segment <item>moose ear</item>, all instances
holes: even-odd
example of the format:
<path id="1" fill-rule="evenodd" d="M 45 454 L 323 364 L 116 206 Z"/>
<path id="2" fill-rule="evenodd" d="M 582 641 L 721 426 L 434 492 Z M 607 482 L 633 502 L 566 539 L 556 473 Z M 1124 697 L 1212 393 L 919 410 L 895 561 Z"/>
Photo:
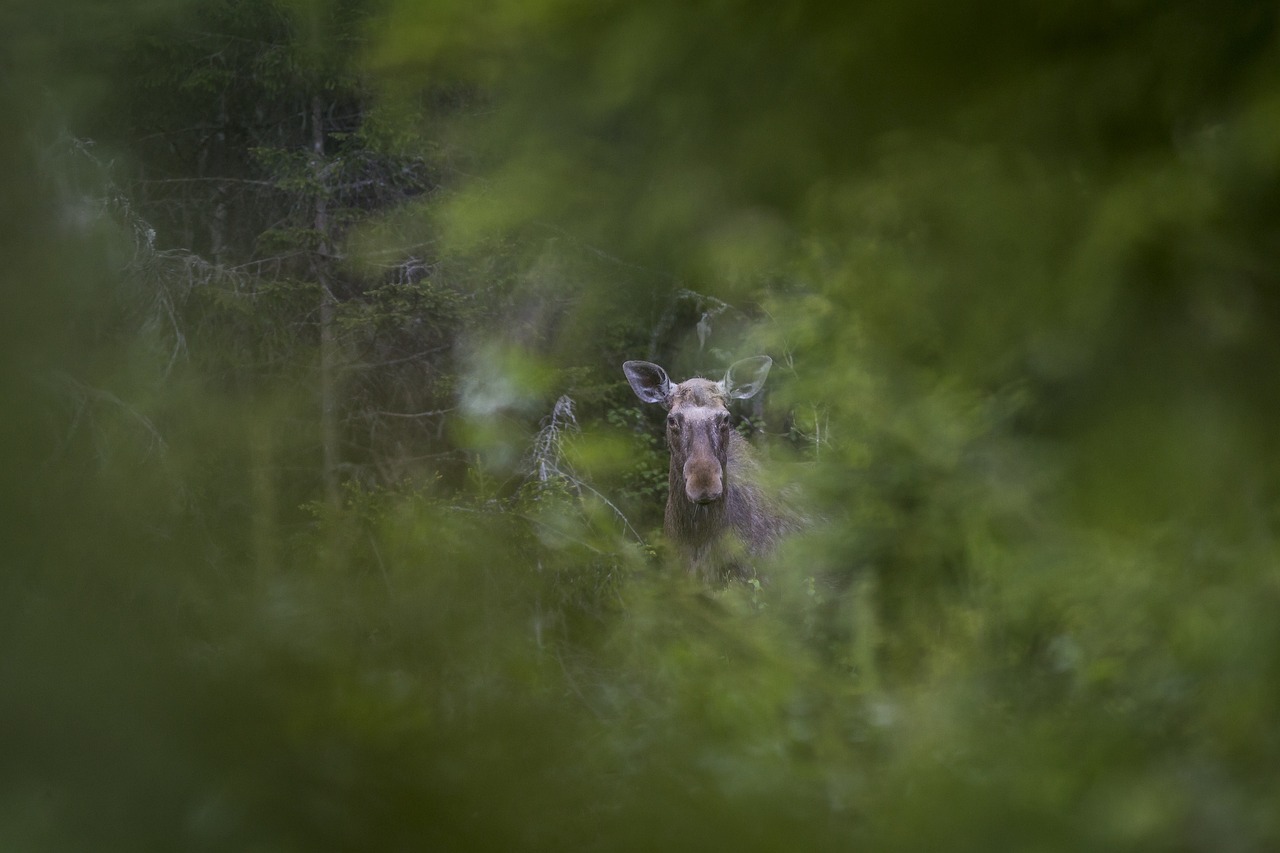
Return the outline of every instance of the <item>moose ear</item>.
<path id="1" fill-rule="evenodd" d="M 656 364 L 644 361 L 626 361 L 623 366 L 624 372 L 634 392 L 642 401 L 650 403 L 666 403 L 673 387 L 665 370 Z"/>
<path id="2" fill-rule="evenodd" d="M 745 399 L 755 396 L 762 388 L 772 364 L 772 359 L 767 356 L 757 356 L 738 361 L 730 366 L 721 385 L 730 398 Z"/>

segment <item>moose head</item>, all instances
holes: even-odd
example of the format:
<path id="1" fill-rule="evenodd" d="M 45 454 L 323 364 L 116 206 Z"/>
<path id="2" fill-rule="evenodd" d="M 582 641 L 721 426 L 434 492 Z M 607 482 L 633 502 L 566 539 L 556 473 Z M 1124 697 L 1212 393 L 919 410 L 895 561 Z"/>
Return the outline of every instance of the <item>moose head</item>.
<path id="1" fill-rule="evenodd" d="M 641 401 L 661 404 L 668 410 L 666 435 L 671 454 L 669 516 L 673 507 L 683 503 L 706 507 L 723 500 L 729 487 L 727 472 L 732 470 L 732 457 L 737 438 L 730 425 L 729 400 L 751 398 L 762 388 L 772 363 L 768 356 L 758 356 L 735 362 L 719 382 L 696 377 L 674 384 L 661 366 L 645 361 L 626 361 L 622 367 L 632 388 Z"/>

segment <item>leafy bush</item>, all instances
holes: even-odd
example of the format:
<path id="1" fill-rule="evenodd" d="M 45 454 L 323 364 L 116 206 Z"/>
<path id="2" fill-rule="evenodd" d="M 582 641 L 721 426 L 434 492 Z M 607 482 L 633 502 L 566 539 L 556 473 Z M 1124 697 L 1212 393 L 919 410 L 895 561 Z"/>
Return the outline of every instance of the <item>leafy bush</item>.
<path id="1" fill-rule="evenodd" d="M 263 3 L 70 9 L 54 34 L 21 9 L 0 12 L 6 57 L 3 215 L 9 307 L 0 376 L 6 562 L 2 592 L 0 840 L 13 849 L 263 848 L 732 849 L 1273 849 L 1279 840 L 1274 724 L 1280 701 L 1276 558 L 1277 171 L 1276 13 L 1250 4 L 1086 4 L 1060 11 L 1003 1 L 949 11 L 935 4 L 645 4 L 530 3 Z M 666 483 L 660 414 L 635 403 L 617 369 L 625 358 L 654 358 L 689 376 L 762 351 L 776 359 L 767 404 L 737 412 L 775 479 L 793 479 L 811 524 L 760 563 L 762 582 L 708 589 L 686 578 L 658 534 Z"/>

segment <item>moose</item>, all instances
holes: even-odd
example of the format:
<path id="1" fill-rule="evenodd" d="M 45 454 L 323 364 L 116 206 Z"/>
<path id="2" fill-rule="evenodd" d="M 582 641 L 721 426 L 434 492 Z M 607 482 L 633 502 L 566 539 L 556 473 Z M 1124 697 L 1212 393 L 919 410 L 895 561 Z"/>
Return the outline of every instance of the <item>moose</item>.
<path id="1" fill-rule="evenodd" d="M 757 467 L 748 444 L 730 424 L 729 400 L 751 398 L 761 390 L 773 361 L 765 355 L 736 361 L 719 382 L 697 377 L 673 384 L 663 367 L 647 361 L 626 361 L 622 367 L 633 391 L 644 402 L 661 404 L 667 409 L 666 436 L 670 452 L 669 493 L 665 513 L 665 534 L 676 545 L 689 574 L 711 584 L 750 579 L 755 574 L 747 559 L 767 552 L 782 534 L 796 526 L 793 520 L 770 503 L 756 481 Z"/>

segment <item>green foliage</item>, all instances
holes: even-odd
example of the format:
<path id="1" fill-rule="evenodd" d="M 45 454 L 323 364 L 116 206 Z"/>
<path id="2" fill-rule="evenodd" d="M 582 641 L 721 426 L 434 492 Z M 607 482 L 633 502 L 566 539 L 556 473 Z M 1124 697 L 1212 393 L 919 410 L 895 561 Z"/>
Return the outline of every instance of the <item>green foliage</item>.
<path id="1" fill-rule="evenodd" d="M 645 512 L 645 507 L 651 515 L 665 503 L 668 472 L 667 451 L 661 433 L 653 429 L 641 409 L 628 398 L 620 407 L 607 409 L 604 423 L 623 433 L 624 447 L 613 452 L 617 456 L 629 462 L 615 493 L 639 514 Z"/>
<path id="2" fill-rule="evenodd" d="M 1278 13 L 1254 4 L 1021 3 L 700 4 L 200 2 L 122 10 L 111 28 L 67 5 L 57 34 L 7 10 L 0 152 L 10 164 L 0 197 L 10 307 L 0 336 L 6 569 L 1 580 L 0 844 L 17 849 L 1249 849 L 1276 848 L 1280 701 L 1277 420 Z M 619 373 L 623 359 L 652 358 L 687 376 L 763 351 L 775 358 L 766 400 L 737 411 L 782 499 L 806 512 L 809 526 L 759 563 L 760 580 L 711 590 L 688 580 L 659 535 L 667 468 L 660 411 L 637 403 Z"/>

